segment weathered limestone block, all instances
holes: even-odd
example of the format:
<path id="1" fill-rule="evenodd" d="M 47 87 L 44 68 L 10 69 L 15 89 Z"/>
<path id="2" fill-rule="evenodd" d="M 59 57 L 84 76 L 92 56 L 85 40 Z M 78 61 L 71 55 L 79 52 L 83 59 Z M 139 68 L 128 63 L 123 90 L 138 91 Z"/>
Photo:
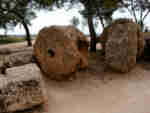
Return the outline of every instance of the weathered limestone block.
<path id="1" fill-rule="evenodd" d="M 61 80 L 62 79 L 66 79 L 68 78 L 73 75 L 70 73 L 73 73 L 80 69 L 84 69 L 88 67 L 88 44 L 89 44 L 86 39 L 86 38 L 83 33 L 82 33 L 77 29 L 73 26 L 50 26 L 52 27 L 44 28 L 39 32 L 34 47 L 34 54 L 41 68 L 41 71 L 46 75 L 53 79 Z"/>
<path id="2" fill-rule="evenodd" d="M 4 47 L 6 48 L 2 47 L 4 48 L 0 48 L 0 55 L 9 55 L 15 53 L 20 52 L 33 51 L 33 48 L 32 47 L 28 47 L 14 48 L 10 48 L 6 47 L 8 48 Z"/>
<path id="3" fill-rule="evenodd" d="M 98 40 L 98 41 L 102 43 L 103 48 L 105 51 L 106 44 L 109 39 L 110 35 L 109 33 L 114 32 L 112 31 L 116 29 L 115 26 L 119 24 L 125 25 L 123 24 L 129 24 L 129 23 L 133 25 L 134 27 L 133 26 L 133 32 L 132 30 L 131 28 L 131 33 L 132 31 L 133 33 L 136 29 L 137 34 L 136 38 L 137 36 L 137 49 L 138 47 L 137 52 L 137 56 L 138 58 L 142 56 L 144 52 L 144 38 L 141 30 L 139 25 L 138 25 L 131 20 L 127 19 L 119 19 L 115 21 L 112 23 L 112 24 L 105 28 L 103 32 L 100 36 Z M 128 36 L 131 38 L 132 38 L 132 36 Z M 126 30 L 125 26 L 124 29 L 125 30 Z M 117 31 L 120 33 L 122 32 Z M 114 29 L 111 28 L 113 27 Z M 117 30 L 119 30 L 118 28 Z"/>
<path id="4" fill-rule="evenodd" d="M 28 109 L 30 109 L 35 106 L 40 105 L 44 103 L 44 97 L 42 92 L 41 83 L 40 71 L 39 70 L 37 67 L 35 68 L 36 65 L 34 64 L 28 64 L 28 65 L 17 67 L 11 68 L 7 70 L 7 75 L 3 76 L 0 76 L 0 103 L 1 101 L 0 108 L 0 113 L 6 113 L 6 112 L 10 113 L 18 111 L 22 111 Z"/>
<path id="5" fill-rule="evenodd" d="M 33 52 L 34 51 L 22 51 L 24 52 L 19 52 L 10 54 L 7 59 L 8 61 L 6 62 L 10 62 L 9 63 L 12 67 L 15 66 L 19 66 L 31 63 L 32 62 Z"/>
<path id="6" fill-rule="evenodd" d="M 0 55 L 0 72 L 1 74 L 5 74 L 7 69 L 8 68 L 16 66 L 19 66 L 31 63 L 32 62 L 34 62 L 33 55 L 33 51 L 22 51 L 24 52 L 20 52 L 12 53 L 9 55 L 4 54 Z"/>
<path id="7" fill-rule="evenodd" d="M 6 74 L 6 69 L 10 67 L 11 66 L 8 60 L 8 59 L 9 58 L 4 55 L 0 55 L 0 74 Z"/>
<path id="8" fill-rule="evenodd" d="M 128 72 L 135 66 L 137 57 L 140 57 L 142 54 L 144 50 L 144 40 L 140 33 L 140 29 L 139 28 L 134 22 L 126 20 L 118 20 L 108 27 L 107 32 L 107 40 L 105 44 L 105 54 L 106 64 L 111 68 L 114 70 L 121 72 Z"/>
<path id="9" fill-rule="evenodd" d="M 2 55 L 11 54 L 11 50 L 7 48 L 1 48 L 0 51 L 1 56 Z"/>

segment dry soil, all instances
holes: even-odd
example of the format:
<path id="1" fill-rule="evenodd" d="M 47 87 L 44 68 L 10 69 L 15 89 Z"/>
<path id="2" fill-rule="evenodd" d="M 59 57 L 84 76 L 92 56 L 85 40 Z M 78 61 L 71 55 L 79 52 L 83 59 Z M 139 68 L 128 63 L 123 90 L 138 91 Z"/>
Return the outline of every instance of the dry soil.
<path id="1" fill-rule="evenodd" d="M 97 55 L 92 55 L 88 58 L 93 60 L 89 60 L 89 68 L 86 70 L 79 72 L 76 73 L 76 79 L 75 79 L 68 81 L 63 82 L 50 80 L 44 76 L 43 75 L 44 86 L 44 90 L 48 100 L 47 104 L 48 105 L 44 107 L 47 109 L 47 113 L 150 113 L 150 63 L 148 62 L 139 62 L 134 69 L 130 72 L 126 74 L 117 73 L 110 71 L 108 71 L 107 67 L 106 69 L 103 60 Z"/>

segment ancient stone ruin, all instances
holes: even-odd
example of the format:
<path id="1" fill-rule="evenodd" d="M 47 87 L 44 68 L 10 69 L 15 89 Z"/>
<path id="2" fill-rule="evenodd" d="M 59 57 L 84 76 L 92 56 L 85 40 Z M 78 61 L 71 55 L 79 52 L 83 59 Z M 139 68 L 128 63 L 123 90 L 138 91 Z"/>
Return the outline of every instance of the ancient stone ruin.
<path id="1" fill-rule="evenodd" d="M 28 113 L 24 111 L 28 110 L 26 111 L 33 109 L 34 107 L 43 105 L 45 102 L 44 94 L 42 88 L 42 83 L 40 72 L 38 68 L 37 67 L 33 69 L 36 65 L 34 64 L 29 64 L 27 65 L 16 67 L 11 68 L 7 70 L 7 74 L 5 75 L 0 74 L 0 103 L 1 101 L 0 108 L 0 113 L 14 113 L 19 112 Z M 36 113 L 38 113 L 37 111 Z"/>
<path id="2" fill-rule="evenodd" d="M 69 78 L 74 75 L 72 73 L 76 72 L 77 70 L 84 69 L 88 67 L 88 43 L 84 34 L 80 32 L 80 31 L 73 26 L 50 26 L 52 27 L 43 28 L 39 33 L 36 40 L 34 47 L 34 56 L 35 56 L 40 68 L 43 73 L 52 79 L 60 80 Z"/>
<path id="3" fill-rule="evenodd" d="M 36 66 L 35 64 L 31 64 L 33 61 L 33 49 L 32 47 L 20 48 L 15 48 L 17 47 L 11 48 L 2 48 L 4 47 L 0 48 L 0 103 L 1 101 L 0 108 L 0 113 L 30 113 L 28 112 L 36 113 L 40 113 L 45 112 L 45 104 L 46 100 L 43 91 L 41 75 L 40 71 Z"/>
<path id="4" fill-rule="evenodd" d="M 24 65 L 27 64 L 34 62 L 33 57 L 33 48 L 29 47 L 25 48 L 1 48 L 0 51 L 0 74 L 6 74 L 6 69 L 11 67 Z"/>
<path id="5" fill-rule="evenodd" d="M 138 58 L 143 54 L 144 48 L 144 40 L 139 26 L 130 20 L 126 19 L 119 19 L 114 22 L 104 30 L 103 34 L 101 36 L 101 42 L 103 42 L 103 46 L 105 51 L 105 55 L 106 65 L 112 69 L 121 72 L 128 72 L 135 66 L 137 58 Z"/>

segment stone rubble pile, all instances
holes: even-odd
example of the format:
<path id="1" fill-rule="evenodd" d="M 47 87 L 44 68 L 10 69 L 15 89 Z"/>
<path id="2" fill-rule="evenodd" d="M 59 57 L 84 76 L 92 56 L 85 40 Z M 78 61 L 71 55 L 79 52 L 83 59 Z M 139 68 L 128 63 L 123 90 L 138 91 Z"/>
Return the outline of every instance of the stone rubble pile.
<path id="1" fill-rule="evenodd" d="M 0 108 L 0 113 L 14 113 L 18 111 L 23 111 L 34 108 L 35 106 L 39 106 L 43 104 L 44 104 L 45 101 L 42 89 L 41 82 L 41 77 L 39 69 L 38 69 L 35 64 L 29 64 L 27 65 L 16 67 L 11 68 L 7 70 L 7 74 L 5 75 L 0 75 L 0 103 L 1 101 Z M 36 68 L 33 69 L 33 67 L 36 67 Z"/>

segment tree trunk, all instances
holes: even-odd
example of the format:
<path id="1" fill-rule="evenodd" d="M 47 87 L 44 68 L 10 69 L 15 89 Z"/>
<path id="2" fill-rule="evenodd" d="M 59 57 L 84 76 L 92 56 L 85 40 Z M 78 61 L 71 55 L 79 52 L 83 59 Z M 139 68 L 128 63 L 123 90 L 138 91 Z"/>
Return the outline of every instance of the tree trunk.
<path id="1" fill-rule="evenodd" d="M 26 23 L 23 21 L 22 23 L 26 32 L 26 38 L 27 44 L 28 46 L 32 46 L 31 37 L 29 29 Z"/>
<path id="2" fill-rule="evenodd" d="M 98 15 L 100 16 L 98 16 L 102 25 L 103 30 L 105 26 L 104 27 L 104 22 L 102 16 Z"/>
<path id="3" fill-rule="evenodd" d="M 92 52 L 96 52 L 96 34 L 94 28 L 93 19 L 92 15 L 88 15 L 88 26 L 90 34 L 91 39 L 90 50 Z"/>
<path id="4" fill-rule="evenodd" d="M 144 25 L 142 20 L 140 23 L 140 26 L 143 33 L 144 30 Z"/>
<path id="5" fill-rule="evenodd" d="M 18 15 L 18 19 L 19 17 L 22 21 L 21 22 L 26 32 L 26 36 L 27 44 L 28 46 L 32 46 L 31 38 L 30 33 L 28 26 L 24 20 L 24 18 L 21 14 L 14 10 L 9 10 L 9 12 L 15 14 L 17 17 Z M 5 10 L 4 8 L 3 10 Z M 6 11 L 8 11 L 7 9 Z"/>

